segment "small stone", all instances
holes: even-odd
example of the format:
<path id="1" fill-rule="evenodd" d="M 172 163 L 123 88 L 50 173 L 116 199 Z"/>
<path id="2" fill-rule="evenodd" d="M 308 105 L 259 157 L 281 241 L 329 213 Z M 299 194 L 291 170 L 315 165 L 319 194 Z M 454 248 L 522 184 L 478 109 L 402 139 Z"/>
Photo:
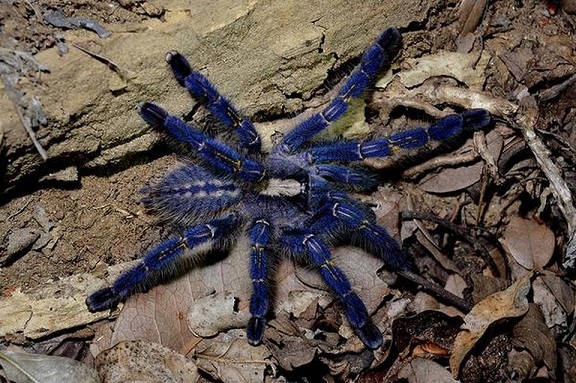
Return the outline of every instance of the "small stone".
<path id="1" fill-rule="evenodd" d="M 5 254 L 0 255 L 0 266 L 4 266 L 15 261 L 17 257 L 18 257 L 27 251 L 36 241 L 41 234 L 35 229 L 27 227 L 28 228 L 17 229 L 13 231 L 8 237 Z"/>
<path id="2" fill-rule="evenodd" d="M 163 15 L 164 11 L 163 7 L 158 7 L 158 6 L 151 2 L 144 2 L 142 5 L 142 9 L 144 10 L 145 14 L 151 17 L 159 17 Z"/>

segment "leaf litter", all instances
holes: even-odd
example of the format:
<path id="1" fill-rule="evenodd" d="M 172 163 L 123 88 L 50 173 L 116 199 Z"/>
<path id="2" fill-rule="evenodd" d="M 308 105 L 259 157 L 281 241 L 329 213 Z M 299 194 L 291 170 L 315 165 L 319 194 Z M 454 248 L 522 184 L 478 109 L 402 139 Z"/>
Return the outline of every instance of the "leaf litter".
<path id="1" fill-rule="evenodd" d="M 349 329 L 333 299 L 315 273 L 305 267 L 287 262 L 279 266 L 275 312 L 262 347 L 249 347 L 243 336 L 250 290 L 247 266 L 241 250 L 223 261 L 197 269 L 173 281 L 130 299 L 119 312 L 112 313 L 116 321 L 94 323 L 95 336 L 91 347 L 101 376 L 113 381 L 127 381 L 137 377 L 197 381 L 199 371 L 213 380 L 252 381 L 299 376 L 364 381 L 447 381 L 499 381 L 512 375 L 520 379 L 542 378 L 561 381 L 574 380 L 575 372 L 569 365 L 575 354 L 567 345 L 574 344 L 574 286 L 563 268 L 573 262 L 575 216 L 570 191 L 576 189 L 568 177 L 574 158 L 561 139 L 576 147 L 568 128 L 574 124 L 574 113 L 565 113 L 573 103 L 574 56 L 571 39 L 558 37 L 568 14 L 547 15 L 545 5 L 529 2 L 514 10 L 502 1 L 461 4 L 457 51 L 444 45 L 455 36 L 440 31 L 436 40 L 428 40 L 429 31 L 408 33 L 401 69 L 381 84 L 387 91 L 376 90 L 370 108 L 382 108 L 368 124 L 377 132 L 388 123 L 394 128 L 417 123 L 409 115 L 437 117 L 473 105 L 484 106 L 500 119 L 487 135 L 487 154 L 480 147 L 439 159 L 433 156 L 426 165 L 406 170 L 397 182 L 376 192 L 370 200 L 384 226 L 401 233 L 420 271 L 474 305 L 468 314 L 460 312 L 446 302 L 381 270 L 382 263 L 352 248 L 340 248 L 334 252 L 386 338 L 384 349 L 367 353 Z M 81 305 L 73 305 L 58 326 L 48 312 L 34 312 L 34 321 L 11 322 L 2 335 L 9 340 L 35 339 L 48 326 L 47 335 L 103 318 L 80 317 Z M 398 222 L 399 211 L 407 209 L 407 193 L 415 202 L 409 209 L 434 213 L 444 224 L 428 220 Z M 28 290 L 11 293 L 8 307 L 25 307 L 31 303 Z M 6 239 L 20 256 L 41 239 Z M 484 50 L 479 49 L 475 28 L 482 24 Z M 494 159 L 490 173 L 485 168 L 486 154 Z M 80 296 L 94 289 L 93 276 L 86 288 Z M 390 165 L 371 162 L 378 170 Z M 477 246 L 487 247 L 486 254 L 476 251 Z M 30 233 L 30 226 L 22 225 L 23 234 Z M 546 146 L 555 151 L 553 156 L 546 152 Z M 535 134 L 547 134 L 544 141 Z M 83 289 L 74 284 L 74 293 Z M 448 228 L 464 228 L 464 232 Z"/>

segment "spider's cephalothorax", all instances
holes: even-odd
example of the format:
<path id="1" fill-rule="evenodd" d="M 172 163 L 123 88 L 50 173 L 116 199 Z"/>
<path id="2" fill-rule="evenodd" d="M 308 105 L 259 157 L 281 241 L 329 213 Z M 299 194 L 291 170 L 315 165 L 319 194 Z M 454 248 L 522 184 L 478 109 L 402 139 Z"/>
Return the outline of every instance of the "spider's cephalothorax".
<path id="1" fill-rule="evenodd" d="M 490 122 L 490 115 L 485 110 L 477 109 L 445 117 L 430 127 L 407 130 L 385 138 L 362 142 L 342 141 L 315 143 L 313 137 L 345 114 L 352 99 L 361 97 L 378 72 L 388 67 L 401 48 L 401 35 L 397 29 L 389 27 L 363 55 L 358 66 L 347 79 L 335 98 L 321 111 L 302 121 L 281 139 L 268 154 L 261 153 L 259 136 L 250 120 L 243 118 L 201 73 L 192 70 L 186 59 L 177 52 L 168 52 L 167 59 L 177 80 L 223 124 L 233 131 L 239 144 L 238 150 L 197 129 L 152 103 L 144 102 L 139 109 L 140 116 L 151 125 L 164 127 L 173 137 L 189 146 L 194 153 L 196 164 L 186 164 L 166 175 L 161 181 L 151 184 L 145 191 L 144 205 L 178 229 L 179 234 L 167 239 L 148 252 L 136 266 L 122 274 L 112 286 L 98 291 L 87 298 L 89 310 L 98 311 L 114 307 L 122 300 L 157 283 L 164 271 L 186 259 L 186 249 L 228 250 L 242 232 L 248 236 L 251 246 L 249 261 L 253 289 L 250 305 L 251 318 L 247 330 L 248 341 L 255 346 L 262 342 L 271 296 L 272 265 L 277 257 L 290 256 L 314 266 L 342 305 L 350 324 L 365 345 L 374 349 L 382 344 L 382 334 L 372 322 L 363 302 L 354 292 L 346 276 L 332 261 L 330 248 L 344 242 L 357 246 L 382 259 L 392 271 L 410 270 L 411 266 L 398 244 L 384 229 L 376 224 L 375 214 L 366 206 L 350 197 L 349 191 L 367 192 L 375 186 L 374 178 L 360 166 L 363 159 L 389 156 L 396 151 L 421 147 L 431 140 L 440 141 L 454 137 L 463 131 L 485 128 Z"/>

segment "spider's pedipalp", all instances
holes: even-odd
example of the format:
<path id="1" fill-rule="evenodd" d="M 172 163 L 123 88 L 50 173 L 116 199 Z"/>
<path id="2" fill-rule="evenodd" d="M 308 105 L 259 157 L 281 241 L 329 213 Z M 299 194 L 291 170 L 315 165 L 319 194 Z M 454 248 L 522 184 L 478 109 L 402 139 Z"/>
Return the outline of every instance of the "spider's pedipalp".
<path id="1" fill-rule="evenodd" d="M 251 318 L 247 328 L 247 338 L 250 344 L 255 345 L 260 344 L 263 338 L 266 320 L 266 316 L 270 308 L 270 297 L 271 293 L 269 287 L 270 283 L 269 276 L 269 272 L 270 268 L 269 261 L 270 254 L 267 247 L 270 239 L 271 233 L 270 223 L 263 219 L 257 219 L 249 230 L 249 238 L 252 248 L 250 256 L 250 274 L 252 282 L 252 293 L 250 303 L 250 308 Z"/>
<path id="2" fill-rule="evenodd" d="M 347 111 L 350 99 L 361 97 L 380 70 L 389 67 L 391 61 L 398 53 L 402 44 L 402 38 L 400 33 L 395 27 L 386 29 L 369 49 L 362 55 L 361 62 L 350 75 L 337 95 L 326 108 L 303 121 L 284 137 L 278 148 L 286 153 L 293 153 L 315 135 L 323 130 L 332 122 L 338 119 Z"/>
<path id="3" fill-rule="evenodd" d="M 174 274 L 177 270 L 173 270 L 174 266 L 183 261 L 182 257 L 186 249 L 193 249 L 206 244 L 213 248 L 222 248 L 227 243 L 226 239 L 238 228 L 238 218 L 235 214 L 231 215 L 189 228 L 184 231 L 181 237 L 171 237 L 161 243 L 148 252 L 137 265 L 123 273 L 110 287 L 99 290 L 92 294 L 85 300 L 90 311 L 99 311 L 116 307 L 118 303 L 137 292 L 144 291 L 158 283 L 158 280 Z M 205 247 L 204 251 L 209 250 Z"/>
<path id="4" fill-rule="evenodd" d="M 139 111 L 144 120 L 153 125 L 163 125 L 176 139 L 189 145 L 194 149 L 200 158 L 204 160 L 206 164 L 217 172 L 225 176 L 230 175 L 234 175 L 243 180 L 249 182 L 258 182 L 262 180 L 265 174 L 263 166 L 259 162 L 243 156 L 233 149 L 218 140 L 208 136 L 200 131 L 192 127 L 177 117 L 170 115 L 160 107 L 152 103 L 146 102 L 141 105 Z"/>
<path id="5" fill-rule="evenodd" d="M 213 84 L 204 75 L 199 72 L 192 70 L 186 58 L 176 51 L 171 51 L 167 54 L 166 59 L 170 66 L 178 82 L 186 88 L 194 99 L 204 104 L 219 121 L 228 127 L 234 129 L 240 140 L 241 146 L 247 148 L 249 152 L 255 153 L 259 151 L 261 143 L 255 128 L 251 121 L 247 118 L 243 118 L 232 104 L 226 97 L 222 96 Z"/>

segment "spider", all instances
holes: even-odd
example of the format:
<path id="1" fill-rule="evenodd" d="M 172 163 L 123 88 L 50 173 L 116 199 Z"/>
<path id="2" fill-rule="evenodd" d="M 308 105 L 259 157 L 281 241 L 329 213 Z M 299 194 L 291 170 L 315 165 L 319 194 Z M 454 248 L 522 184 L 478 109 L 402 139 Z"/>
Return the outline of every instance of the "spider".
<path id="1" fill-rule="evenodd" d="M 185 57 L 175 50 L 165 56 L 177 81 L 221 123 L 231 131 L 228 144 L 172 115 L 154 103 L 146 102 L 139 105 L 138 112 L 148 124 L 166 129 L 172 136 L 190 149 L 193 159 L 144 188 L 143 205 L 176 229 L 177 233 L 151 249 L 136 266 L 125 272 L 109 287 L 96 291 L 87 298 L 86 303 L 90 311 L 100 311 L 115 307 L 129 296 L 157 284 L 165 274 L 187 260 L 191 250 L 206 250 L 229 251 L 240 235 L 247 235 L 251 248 L 249 259 L 252 293 L 249 307 L 251 318 L 247 325 L 247 341 L 255 346 L 262 342 L 272 298 L 273 265 L 281 258 L 288 257 L 314 266 L 342 306 L 350 325 L 363 343 L 373 350 L 382 345 L 382 335 L 371 319 L 363 302 L 353 290 L 347 277 L 332 260 L 330 248 L 346 243 L 359 247 L 383 260 L 389 269 L 396 271 L 409 271 L 414 268 L 397 243 L 377 222 L 374 212 L 366 205 L 354 199 L 350 192 L 365 193 L 377 187 L 374 175 L 360 164 L 363 159 L 390 156 L 397 151 L 421 147 L 430 141 L 441 141 L 453 138 L 465 131 L 483 129 L 491 123 L 490 113 L 482 109 L 474 109 L 444 117 L 428 128 L 416 128 L 394 134 L 389 137 L 360 142 L 341 140 L 318 142 L 312 138 L 346 113 L 351 100 L 362 97 L 380 71 L 388 68 L 402 47 L 402 37 L 397 28 L 392 27 L 385 30 L 366 51 L 333 100 L 321 111 L 304 119 L 278 141 L 268 153 L 261 151 L 261 140 L 251 121 L 241 116 L 232 104 L 200 73 L 193 70 Z"/>

